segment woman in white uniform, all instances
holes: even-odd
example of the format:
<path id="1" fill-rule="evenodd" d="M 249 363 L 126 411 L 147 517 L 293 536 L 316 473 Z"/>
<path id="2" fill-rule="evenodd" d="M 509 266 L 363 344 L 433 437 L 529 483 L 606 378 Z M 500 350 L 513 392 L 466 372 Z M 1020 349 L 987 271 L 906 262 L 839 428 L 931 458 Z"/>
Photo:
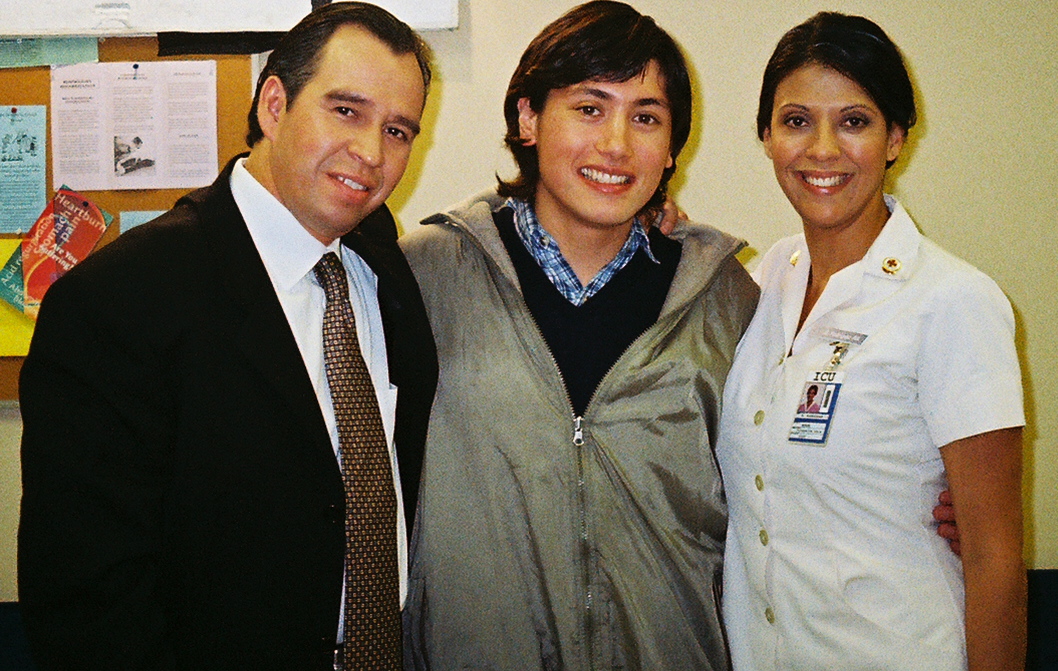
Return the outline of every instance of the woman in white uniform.
<path id="1" fill-rule="evenodd" d="M 757 128 L 783 191 L 803 221 L 804 233 L 778 242 L 765 256 L 755 274 L 763 290 L 758 311 L 741 342 L 725 390 L 718 450 L 730 507 L 723 606 L 735 671 L 782 669 L 1009 670 L 1023 668 L 1025 656 L 1025 576 L 1022 558 L 1021 459 L 1022 393 L 1011 306 L 992 280 L 923 237 L 899 202 L 882 191 L 887 169 L 897 158 L 916 117 L 912 87 L 899 51 L 878 26 L 862 17 L 823 12 L 783 36 L 765 71 Z M 961 534 L 962 562 L 936 533 L 928 510 L 944 488 L 950 488 Z"/>

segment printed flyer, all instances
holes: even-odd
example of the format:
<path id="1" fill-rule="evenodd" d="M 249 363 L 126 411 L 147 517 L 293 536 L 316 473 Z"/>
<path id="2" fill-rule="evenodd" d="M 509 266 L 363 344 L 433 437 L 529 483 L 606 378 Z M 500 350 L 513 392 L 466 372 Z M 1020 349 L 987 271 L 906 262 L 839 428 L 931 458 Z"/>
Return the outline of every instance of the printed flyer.
<path id="1" fill-rule="evenodd" d="M 24 296 L 24 313 L 35 319 L 42 298 L 53 282 L 82 260 L 88 256 L 113 219 L 112 215 L 101 210 L 81 195 L 62 186 L 33 226 L 21 246 L 21 260 L 23 268 Z"/>

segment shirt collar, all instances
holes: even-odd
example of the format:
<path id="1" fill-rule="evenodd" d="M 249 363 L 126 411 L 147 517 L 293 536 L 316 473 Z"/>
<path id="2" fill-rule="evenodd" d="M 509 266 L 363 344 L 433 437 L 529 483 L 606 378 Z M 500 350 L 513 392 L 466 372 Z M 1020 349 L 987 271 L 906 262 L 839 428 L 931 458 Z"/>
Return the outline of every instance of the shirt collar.
<path id="1" fill-rule="evenodd" d="M 230 180 L 232 194 L 270 277 L 280 289 L 289 290 L 310 272 L 325 252 L 334 251 L 341 257 L 341 241 L 336 239 L 329 245 L 324 245 L 307 231 L 284 205 L 246 170 L 244 163 L 245 159 L 239 159 L 233 168 Z"/>
<path id="2" fill-rule="evenodd" d="M 851 273 L 862 273 L 897 280 L 906 280 L 916 267 L 920 243 L 923 237 L 907 212 L 895 197 L 884 193 L 884 200 L 890 215 L 886 223 L 861 260 L 849 266 Z M 806 278 L 810 261 L 810 253 L 803 233 L 796 237 L 793 251 L 789 259 L 790 265 L 799 267 L 803 264 L 803 272 Z M 752 275 L 759 281 L 761 268 L 759 265 Z"/>
<path id="3" fill-rule="evenodd" d="M 533 256 L 540 262 L 540 256 L 537 250 L 544 248 L 558 249 L 557 243 L 551 234 L 546 231 L 539 221 L 532 206 L 526 201 L 512 197 L 507 199 L 504 205 L 513 209 L 516 230 L 523 243 Z M 626 255 L 630 256 L 642 248 L 653 263 L 660 263 L 653 253 L 646 230 L 637 215 L 633 222 L 629 237 L 618 256 Z"/>
<path id="4" fill-rule="evenodd" d="M 580 306 L 597 293 L 619 272 L 631 261 L 637 251 L 641 249 L 652 262 L 659 263 L 652 253 L 648 237 L 638 218 L 634 220 L 628 237 L 618 254 L 597 273 L 586 285 L 582 285 L 574 270 L 562 254 L 557 243 L 539 222 L 532 207 L 525 201 L 511 197 L 504 205 L 511 207 L 518 236 L 538 265 L 558 291 L 575 306 Z"/>
<path id="5" fill-rule="evenodd" d="M 893 196 L 887 194 L 883 197 L 891 216 L 867 252 L 862 262 L 865 273 L 894 280 L 906 280 L 914 271 L 917 264 L 919 247 L 923 237 L 906 211 Z"/>

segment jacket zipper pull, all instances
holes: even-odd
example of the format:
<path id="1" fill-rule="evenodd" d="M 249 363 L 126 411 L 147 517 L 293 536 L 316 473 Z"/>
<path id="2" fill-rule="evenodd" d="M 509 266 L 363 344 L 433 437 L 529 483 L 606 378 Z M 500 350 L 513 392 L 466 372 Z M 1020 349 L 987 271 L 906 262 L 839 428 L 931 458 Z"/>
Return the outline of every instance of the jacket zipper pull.
<path id="1" fill-rule="evenodd" d="M 584 444 L 582 424 L 582 417 L 574 415 L 573 420 L 574 431 L 573 432 L 573 444 L 576 446 L 581 446 Z"/>

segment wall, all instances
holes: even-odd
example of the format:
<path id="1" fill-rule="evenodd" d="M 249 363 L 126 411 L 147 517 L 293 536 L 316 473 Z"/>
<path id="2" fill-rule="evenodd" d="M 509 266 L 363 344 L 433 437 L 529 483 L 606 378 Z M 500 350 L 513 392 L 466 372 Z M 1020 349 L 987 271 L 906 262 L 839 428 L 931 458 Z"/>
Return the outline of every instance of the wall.
<path id="1" fill-rule="evenodd" d="M 1028 414 L 1025 454 L 1026 557 L 1031 568 L 1058 568 L 1058 312 L 1058 278 L 1054 258 L 1058 245 L 1058 59 L 1053 37 L 1058 31 L 1058 3 L 1029 0 L 951 2 L 934 0 L 872 2 L 749 0 L 733 4 L 712 0 L 642 0 L 632 3 L 676 36 L 692 62 L 700 103 L 691 140 L 680 158 L 675 192 L 682 207 L 693 216 L 745 238 L 760 254 L 779 238 L 797 231 L 800 223 L 780 191 L 755 135 L 754 122 L 760 76 L 773 46 L 784 31 L 823 8 L 865 14 L 881 24 L 906 54 L 920 93 L 920 122 L 895 172 L 892 188 L 928 236 L 993 276 L 1009 295 L 1017 314 Z M 536 32 L 575 2 L 531 0 L 461 0 L 459 29 L 425 34 L 435 51 L 437 76 L 413 163 L 391 204 L 406 231 L 434 211 L 493 184 L 495 173 L 511 176 L 511 164 L 503 147 L 502 96 L 521 52 Z M 18 416 L 0 416 L 0 600 L 14 599 L 13 551 L 17 496 Z"/>

